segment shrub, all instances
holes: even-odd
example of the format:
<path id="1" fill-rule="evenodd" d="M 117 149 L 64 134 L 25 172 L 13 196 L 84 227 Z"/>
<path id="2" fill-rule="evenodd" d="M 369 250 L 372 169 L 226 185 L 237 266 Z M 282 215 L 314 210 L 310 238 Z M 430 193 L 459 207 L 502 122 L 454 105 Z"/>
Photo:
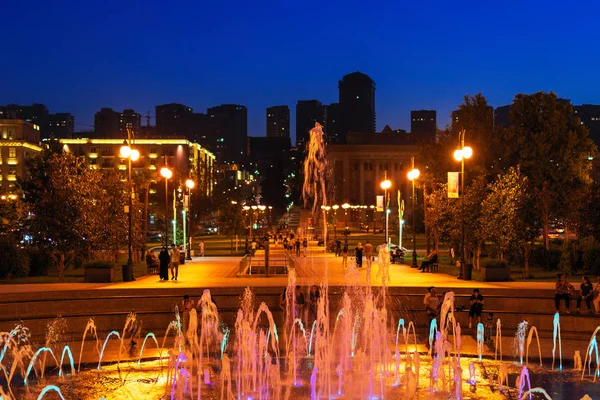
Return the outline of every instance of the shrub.
<path id="1" fill-rule="evenodd" d="M 84 263 L 84 268 L 91 269 L 107 269 L 114 268 L 115 264 L 109 261 L 99 260 L 95 260 L 97 261 L 92 261 L 85 264 Z"/>
<path id="2" fill-rule="evenodd" d="M 23 249 L 18 248 L 16 240 L 11 236 L 0 236 L 0 254 L 3 254 L 0 258 L 0 278 L 14 278 L 27 276 L 29 273 L 29 258 L 26 251 Z"/>
<path id="3" fill-rule="evenodd" d="M 488 260 L 490 261 L 486 261 L 483 266 L 485 268 L 492 268 L 490 269 L 497 268 L 508 268 L 508 262 L 505 260 Z"/>
<path id="4" fill-rule="evenodd" d="M 571 274 L 574 268 L 574 254 L 572 246 L 565 243 L 562 249 L 559 262 L 559 269 L 565 274 Z"/>
<path id="5" fill-rule="evenodd" d="M 562 251 L 555 249 L 551 249 L 547 251 L 542 247 L 536 247 L 532 252 L 530 256 L 529 262 L 530 266 L 534 267 L 538 267 L 542 268 L 546 270 L 556 270 L 559 264 Z"/>
<path id="6" fill-rule="evenodd" d="M 31 276 L 39 276 L 46 275 L 49 269 L 52 264 L 51 255 L 47 251 L 43 250 L 36 249 L 30 248 L 32 249 L 28 249 L 28 253 L 30 261 L 29 268 Z"/>
<path id="7" fill-rule="evenodd" d="M 584 269 L 589 270 L 592 274 L 596 275 L 600 274 L 600 244 L 597 240 L 592 237 L 588 237 L 580 240 L 580 244 L 581 254 Z"/>

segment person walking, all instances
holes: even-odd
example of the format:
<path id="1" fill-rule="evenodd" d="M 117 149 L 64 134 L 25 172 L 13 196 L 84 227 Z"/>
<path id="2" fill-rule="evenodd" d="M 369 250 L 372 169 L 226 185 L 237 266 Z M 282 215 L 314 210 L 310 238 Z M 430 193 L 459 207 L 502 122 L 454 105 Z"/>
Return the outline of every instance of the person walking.
<path id="1" fill-rule="evenodd" d="M 171 279 L 177 281 L 178 275 L 178 271 L 180 255 L 180 252 L 178 248 L 175 244 L 172 244 L 171 253 L 170 252 L 171 260 L 171 264 L 170 262 L 171 270 L 171 275 L 172 275 Z"/>
<path id="2" fill-rule="evenodd" d="M 251 254 L 254 258 L 257 249 L 257 245 L 256 240 L 253 239 L 252 243 L 251 244 Z"/>
<path id="3" fill-rule="evenodd" d="M 344 244 L 344 245 L 341 251 L 342 261 L 342 266 L 345 271 L 348 267 L 348 251 L 347 244 Z"/>
<path id="4" fill-rule="evenodd" d="M 295 245 L 296 255 L 297 257 L 301 257 L 300 256 L 301 243 L 299 239 L 295 241 Z"/>
<path id="5" fill-rule="evenodd" d="M 199 255 L 200 257 L 204 257 L 205 253 L 205 244 L 203 240 L 200 240 L 199 245 Z"/>
<path id="6" fill-rule="evenodd" d="M 168 271 L 170 263 L 170 256 L 166 246 L 163 246 L 160 252 L 158 257 L 160 264 L 159 270 L 159 274 L 160 280 L 169 280 L 169 273 Z"/>
<path id="7" fill-rule="evenodd" d="M 362 243 L 361 245 L 360 241 L 355 249 L 355 253 L 356 261 L 357 268 L 362 268 L 362 264 L 363 248 Z"/>
<path id="8" fill-rule="evenodd" d="M 558 279 L 556 283 L 555 298 L 555 308 L 556 308 L 555 312 L 558 313 L 559 311 L 561 299 L 565 301 L 566 313 L 569 314 L 570 312 L 570 304 L 572 289 L 572 285 L 568 282 L 563 274 L 558 274 Z"/>
<path id="9" fill-rule="evenodd" d="M 337 257 L 341 256 L 341 240 L 339 239 L 336 240 L 336 245 L 335 256 Z"/>
<path id="10" fill-rule="evenodd" d="M 306 237 L 303 239 L 302 246 L 303 244 L 304 256 L 305 258 L 307 255 L 308 241 Z"/>
<path id="11" fill-rule="evenodd" d="M 590 281 L 588 276 L 584 275 L 582 278 L 582 282 L 580 286 L 580 295 L 577 299 L 577 303 L 576 312 L 578 315 L 580 312 L 580 306 L 583 300 L 584 300 L 588 309 L 588 313 L 592 313 L 592 306 L 591 306 L 593 298 L 594 291 L 593 289 L 593 285 Z"/>
<path id="12" fill-rule="evenodd" d="M 470 299 L 469 323 L 469 328 L 473 328 L 472 327 L 473 318 L 477 317 L 477 323 L 481 323 L 481 316 L 483 308 L 484 300 L 482 295 L 480 294 L 479 289 L 474 289 Z"/>

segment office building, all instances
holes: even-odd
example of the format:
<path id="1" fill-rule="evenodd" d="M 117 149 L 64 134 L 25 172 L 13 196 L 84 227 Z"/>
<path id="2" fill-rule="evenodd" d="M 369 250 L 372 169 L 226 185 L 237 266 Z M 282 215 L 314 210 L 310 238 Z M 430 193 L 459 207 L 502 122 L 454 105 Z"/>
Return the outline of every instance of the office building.
<path id="1" fill-rule="evenodd" d="M 120 116 L 120 128 L 121 136 L 125 137 L 127 134 L 127 129 L 129 129 L 136 135 L 141 132 L 141 115 L 132 109 L 125 109 Z"/>
<path id="2" fill-rule="evenodd" d="M 47 108 L 44 104 L 35 103 L 30 106 L 25 106 L 13 104 L 9 104 L 5 106 L 0 106 L 0 118 L 21 120 L 32 123 L 40 128 L 41 137 L 44 138 L 49 136 L 46 131 L 48 126 L 48 120 L 49 112 Z"/>
<path id="3" fill-rule="evenodd" d="M 173 136 L 182 136 L 189 137 L 193 131 L 192 127 L 193 123 L 192 119 L 194 114 L 192 108 L 182 104 L 171 103 L 169 104 L 159 105 L 155 107 L 156 119 L 156 126 L 157 134 L 162 137 Z"/>
<path id="4" fill-rule="evenodd" d="M 437 132 L 436 114 L 436 110 L 413 110 L 411 113 L 411 135 L 417 138 L 418 141 L 431 141 L 435 140 Z"/>
<path id="5" fill-rule="evenodd" d="M 338 126 L 339 112 L 339 103 L 333 103 L 325 106 L 325 128 L 324 126 L 326 141 L 329 144 L 343 144 L 342 139 L 339 134 Z"/>
<path id="6" fill-rule="evenodd" d="M 333 198 L 329 199 L 331 204 L 342 204 L 347 202 L 352 205 L 374 205 L 376 201 L 376 195 L 384 195 L 380 188 L 380 183 L 387 177 L 392 183 L 392 190 L 395 194 L 398 189 L 405 197 L 409 190 L 410 183 L 405 177 L 410 168 L 411 158 L 420 152 L 417 145 L 404 145 L 384 143 L 376 144 L 360 143 L 362 144 L 333 145 L 327 146 L 327 156 L 329 164 L 333 169 L 332 183 Z M 391 201 L 392 206 L 397 201 Z"/>
<path id="7" fill-rule="evenodd" d="M 23 180 L 26 176 L 26 160 L 42 150 L 40 143 L 40 126 L 20 119 L 0 119 L 0 193 L 11 193 L 15 191 L 17 187 L 17 180 Z"/>
<path id="8" fill-rule="evenodd" d="M 245 106 L 236 104 L 226 104 L 210 108 L 207 113 L 210 120 L 211 138 L 215 142 L 214 151 L 216 157 L 220 164 L 244 164 L 246 155 L 248 138 L 247 131 L 247 109 Z"/>
<path id="9" fill-rule="evenodd" d="M 72 138 L 75 130 L 75 119 L 73 115 L 69 113 L 57 113 L 53 114 L 48 114 L 48 125 L 46 131 L 47 137 L 62 138 Z"/>
<path id="10" fill-rule="evenodd" d="M 345 139 L 348 132 L 352 131 L 357 132 L 376 132 L 375 93 L 375 82 L 367 75 L 360 72 L 354 72 L 343 77 L 339 82 L 339 136 L 341 141 L 345 143 Z"/>
<path id="11" fill-rule="evenodd" d="M 290 138 L 290 111 L 289 106 L 285 105 L 283 106 L 276 106 L 270 107 L 266 109 L 266 137 L 281 137 Z"/>
<path id="12" fill-rule="evenodd" d="M 317 122 L 323 126 L 324 126 L 325 114 L 324 108 L 321 102 L 317 100 L 298 100 L 296 107 L 296 143 L 298 147 L 302 149 L 304 144 L 309 136 L 309 131 L 314 127 Z"/>
<path id="13" fill-rule="evenodd" d="M 144 169 L 153 170 L 159 170 L 165 165 L 173 169 L 174 175 L 173 180 L 181 184 L 190 174 L 198 185 L 194 190 L 202 190 L 207 196 L 212 193 L 214 179 L 210 179 L 214 173 L 214 155 L 197 143 L 193 143 L 182 137 L 173 137 L 163 138 L 158 137 L 154 138 L 136 138 L 133 148 L 139 150 L 140 158 L 131 164 L 134 170 Z M 121 157 L 120 150 L 124 140 L 120 138 L 74 138 L 72 139 L 59 139 L 59 143 L 63 146 L 64 150 L 84 159 L 91 168 L 127 170 L 127 159 Z"/>
<path id="14" fill-rule="evenodd" d="M 94 122 L 94 129 L 96 138 L 117 138 L 122 136 L 120 132 L 121 126 L 121 113 L 110 108 L 102 108 L 101 110 L 95 113 Z"/>

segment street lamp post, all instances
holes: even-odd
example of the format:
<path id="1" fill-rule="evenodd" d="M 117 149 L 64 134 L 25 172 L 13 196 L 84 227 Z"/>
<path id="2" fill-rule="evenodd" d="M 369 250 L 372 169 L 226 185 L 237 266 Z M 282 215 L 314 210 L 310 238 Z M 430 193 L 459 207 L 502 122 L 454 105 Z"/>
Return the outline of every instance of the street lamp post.
<path id="1" fill-rule="evenodd" d="M 249 230 L 251 229 L 249 226 L 248 230 L 246 230 L 245 251 L 246 256 L 248 253 L 248 240 Z M 246 205 L 244 205 L 243 208 L 247 218 L 249 217 L 249 214 L 250 206 Z M 249 222 L 249 219 L 247 219 L 248 220 Z M 250 222 L 251 224 L 251 221 Z"/>
<path id="2" fill-rule="evenodd" d="M 337 240 L 337 210 L 339 209 L 339 205 L 335 204 L 337 205 L 333 205 L 332 208 L 334 211 L 334 239 Z"/>
<path id="3" fill-rule="evenodd" d="M 385 228 L 385 242 L 387 245 L 388 241 L 388 234 L 389 212 L 389 203 L 387 199 L 387 191 L 391 186 L 391 181 L 387 179 L 387 171 L 386 173 L 386 177 L 384 181 L 380 184 L 381 188 L 384 189 L 384 199 L 385 205 L 384 203 L 385 213 L 385 219 L 386 223 Z"/>
<path id="4" fill-rule="evenodd" d="M 416 241 L 416 220 L 415 213 L 416 215 L 415 208 L 415 181 L 420 175 L 420 171 L 414 167 L 414 157 L 411 157 L 411 163 L 412 169 L 408 173 L 408 178 L 412 183 L 412 208 L 413 214 L 412 218 L 413 220 L 412 224 L 413 234 L 413 246 L 412 263 L 412 267 L 415 268 L 417 267 Z"/>
<path id="5" fill-rule="evenodd" d="M 253 236 L 253 232 L 254 226 L 253 228 L 255 217 L 255 213 L 259 206 L 253 205 L 250 207 L 252 211 L 251 213 L 252 217 L 251 216 L 250 234 L 250 240 L 254 240 Z"/>
<path id="6" fill-rule="evenodd" d="M 465 231 L 465 203 L 464 199 L 465 189 L 465 168 L 464 170 L 465 159 L 469 159 L 473 153 L 473 149 L 468 146 L 464 146 L 464 139 L 466 131 L 462 130 L 459 134 L 459 148 L 454 153 L 454 157 L 456 160 L 461 162 L 461 189 L 460 193 L 461 203 L 461 257 L 460 263 L 461 267 L 459 275 L 460 279 L 462 276 L 463 266 L 466 262 L 465 258 L 466 254 Z"/>
<path id="7" fill-rule="evenodd" d="M 264 228 L 265 222 L 265 214 L 266 206 L 264 205 L 259 205 L 258 208 L 262 214 L 261 225 L 261 231 L 264 238 L 265 235 L 265 226 Z"/>
<path id="8" fill-rule="evenodd" d="M 184 241 L 186 248 L 187 252 L 186 259 L 191 261 L 191 235 L 188 239 L 187 234 L 186 223 L 188 228 L 190 225 L 188 220 L 190 212 L 189 211 L 190 208 L 191 192 L 195 185 L 195 182 L 191 179 L 188 178 L 185 182 L 187 189 L 187 197 L 184 208 L 183 213 L 184 217 L 183 220 L 183 224 L 184 232 L 183 230 L 184 237 Z"/>
<path id="9" fill-rule="evenodd" d="M 160 173 L 163 178 L 165 178 L 165 246 L 167 247 L 169 246 L 168 241 L 168 232 L 169 228 L 168 219 L 169 212 L 168 195 L 168 181 L 172 176 L 172 171 L 167 167 L 165 162 L 165 167 L 161 168 Z"/>
<path id="10" fill-rule="evenodd" d="M 132 161 L 139 159 L 140 154 L 138 150 L 131 148 L 132 144 L 131 131 L 127 128 L 128 138 L 120 149 L 120 156 L 128 159 L 128 203 L 127 207 L 128 221 L 128 250 L 127 275 L 123 270 L 124 280 L 129 281 L 133 280 L 133 253 L 132 244 L 133 237 L 132 220 L 133 196 L 134 196 L 132 184 Z"/>
<path id="11" fill-rule="evenodd" d="M 344 231 L 345 235 L 345 244 L 347 245 L 348 230 L 349 230 L 347 223 L 347 211 L 350 206 L 348 203 L 344 203 L 342 206 L 342 207 L 344 211 L 344 219 L 345 227 Z"/>

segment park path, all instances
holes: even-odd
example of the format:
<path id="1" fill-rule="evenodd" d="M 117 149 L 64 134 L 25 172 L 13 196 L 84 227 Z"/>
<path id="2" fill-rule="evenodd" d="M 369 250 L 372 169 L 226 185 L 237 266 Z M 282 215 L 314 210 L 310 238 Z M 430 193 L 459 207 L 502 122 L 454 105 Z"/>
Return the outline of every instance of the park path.
<path id="1" fill-rule="evenodd" d="M 259 287 L 272 286 L 279 287 L 287 285 L 287 276 L 257 277 L 237 277 L 240 257 L 196 257 L 180 266 L 178 281 L 160 281 L 157 275 L 148 275 L 139 278 L 135 281 L 104 284 L 92 283 L 21 284 L 0 285 L 0 293 L 59 291 L 112 289 L 195 288 L 228 287 Z M 449 288 L 471 288 L 522 289 L 554 289 L 554 282 L 482 282 L 458 280 L 453 276 L 435 273 L 421 273 L 407 265 L 392 264 L 389 269 L 390 279 L 388 287 L 422 287 L 435 286 Z M 364 286 L 367 281 L 367 270 L 363 268 L 353 275 L 349 275 L 342 267 L 342 259 L 331 254 L 324 254 L 322 247 L 310 247 L 308 257 L 297 257 L 297 282 L 303 285 L 318 284 L 325 280 L 325 272 L 327 272 L 327 283 L 332 286 L 344 286 L 351 282 Z M 373 262 L 371 273 L 372 284 L 379 286 L 382 279 L 377 276 L 379 269 L 377 262 Z M 273 250 L 273 254 L 279 256 L 280 250 Z M 362 266 L 366 266 L 365 260 Z"/>

